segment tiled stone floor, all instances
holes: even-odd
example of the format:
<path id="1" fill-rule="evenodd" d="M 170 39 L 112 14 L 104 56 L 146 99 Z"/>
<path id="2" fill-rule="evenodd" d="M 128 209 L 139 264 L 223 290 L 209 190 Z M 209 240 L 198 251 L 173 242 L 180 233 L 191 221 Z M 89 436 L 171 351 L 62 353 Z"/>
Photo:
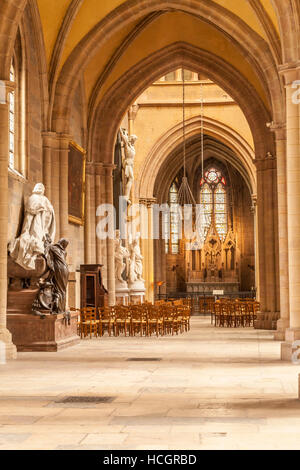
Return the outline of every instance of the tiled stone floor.
<path id="1" fill-rule="evenodd" d="M 85 340 L 75 347 L 58 353 L 19 353 L 18 360 L 0 367 L 0 449 L 214 449 L 300 449 L 300 402 L 297 398 L 297 384 L 300 367 L 280 361 L 280 343 L 273 341 L 272 332 L 243 329 L 213 329 L 209 319 L 193 318 L 191 332 L 178 337 L 148 338 L 109 338 Z M 56 402 L 67 396 L 114 396 L 116 400 L 105 404 L 61 404 Z M 135 357 L 162 358 L 155 362 L 136 362 L 127 360 Z"/>

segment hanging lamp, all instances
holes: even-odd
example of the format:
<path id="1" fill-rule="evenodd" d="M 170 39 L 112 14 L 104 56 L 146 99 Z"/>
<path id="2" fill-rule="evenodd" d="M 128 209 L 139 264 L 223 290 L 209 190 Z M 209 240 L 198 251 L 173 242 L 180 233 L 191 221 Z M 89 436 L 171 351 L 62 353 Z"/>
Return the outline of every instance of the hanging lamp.
<path id="1" fill-rule="evenodd" d="M 195 205 L 196 203 L 190 187 L 188 181 L 186 173 L 186 129 L 185 124 L 186 126 L 185 105 L 185 81 L 184 70 L 182 67 L 182 85 L 183 83 L 182 92 L 182 101 L 183 127 L 182 125 L 183 131 L 183 167 L 184 173 L 181 185 L 178 192 L 178 202 L 180 206 L 191 205 Z"/>

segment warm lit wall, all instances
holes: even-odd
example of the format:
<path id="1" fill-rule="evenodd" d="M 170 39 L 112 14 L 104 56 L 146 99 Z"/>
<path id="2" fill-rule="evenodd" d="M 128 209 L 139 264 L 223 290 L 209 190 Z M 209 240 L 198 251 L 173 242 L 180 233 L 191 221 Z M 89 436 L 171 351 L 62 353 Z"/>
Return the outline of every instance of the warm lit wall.
<path id="1" fill-rule="evenodd" d="M 135 200 L 144 195 L 140 176 L 148 177 L 143 172 L 145 165 L 157 142 L 162 140 L 174 127 L 182 124 L 183 115 L 182 102 L 183 89 L 182 82 L 160 80 L 147 89 L 136 101 L 130 113 L 134 118 L 133 131 L 137 136 L 136 149 L 135 172 L 137 183 L 135 187 Z M 185 116 L 187 120 L 201 115 L 201 95 L 204 99 L 204 116 L 227 126 L 231 129 L 233 133 L 248 144 L 250 149 L 253 149 L 253 141 L 250 129 L 244 115 L 232 98 L 217 85 L 208 80 L 201 81 L 186 82 L 185 89 Z M 231 167 L 231 175 L 234 198 L 234 228 L 237 236 L 241 277 L 241 289 L 248 290 L 255 285 L 254 273 L 249 266 L 254 266 L 254 217 L 251 211 L 251 199 L 249 188 L 238 172 Z M 169 293 L 178 290 L 184 290 L 185 264 L 183 253 L 179 255 L 165 255 L 163 242 L 155 242 L 155 264 L 154 269 L 156 281 L 164 279 L 166 283 L 161 289 L 162 294 L 166 288 Z M 197 164 L 192 164 L 188 155 L 188 168 L 192 166 L 197 168 Z M 170 171 L 174 171 L 171 159 L 168 164 Z M 194 157 L 200 159 L 200 146 L 198 156 Z M 146 280 L 150 273 L 145 272 Z M 155 197 L 161 196 L 155 193 Z"/>
<path id="2" fill-rule="evenodd" d="M 25 120 L 27 129 L 26 156 L 27 171 L 24 178 L 9 170 L 9 203 L 8 208 L 9 212 L 8 237 L 9 241 L 19 235 L 19 233 L 23 212 L 23 204 L 24 198 L 28 197 L 35 184 L 43 181 L 42 146 L 42 125 L 41 104 L 40 81 L 37 55 L 35 46 L 33 28 L 26 10 L 25 12 L 23 26 L 23 32 L 26 36 L 28 46 L 26 50 L 25 78 L 26 84 L 26 111 Z"/>
<path id="3" fill-rule="evenodd" d="M 144 164 L 149 154 L 156 142 L 175 126 L 182 123 L 182 83 L 175 84 L 170 82 L 168 83 L 158 83 L 149 88 L 137 99 L 138 111 L 134 123 L 134 131 L 138 138 L 136 145 L 136 152 L 135 173 L 138 179 Z M 228 126 L 237 133 L 253 148 L 253 141 L 250 129 L 246 120 L 241 110 L 225 92 L 219 87 L 211 82 L 203 84 L 203 96 L 205 101 L 204 112 L 205 117 L 213 119 Z M 199 82 L 195 84 L 186 85 L 186 120 L 201 115 L 201 86 Z"/>

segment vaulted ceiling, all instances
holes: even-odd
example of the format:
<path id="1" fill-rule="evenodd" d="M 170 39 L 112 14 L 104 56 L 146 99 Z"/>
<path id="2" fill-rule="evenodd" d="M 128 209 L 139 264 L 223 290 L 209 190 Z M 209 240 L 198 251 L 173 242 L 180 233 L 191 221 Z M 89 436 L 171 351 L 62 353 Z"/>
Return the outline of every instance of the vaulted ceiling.
<path id="1" fill-rule="evenodd" d="M 205 0 L 181 1 L 107 0 L 36 0 L 41 20 L 49 78 L 54 82 L 49 85 L 54 88 L 60 74 L 81 48 L 85 47 L 89 40 L 95 38 L 94 46 L 87 49 L 84 63 L 81 68 L 85 81 L 85 86 L 88 102 L 91 97 L 98 82 L 97 94 L 99 99 L 119 77 L 145 57 L 166 46 L 178 41 L 185 42 L 216 54 L 243 74 L 255 89 L 266 106 L 270 105 L 268 93 L 258 69 L 252 66 L 255 60 L 247 51 L 248 45 L 254 41 L 268 52 L 275 65 L 281 62 L 280 31 L 272 0 Z M 96 32 L 106 28 L 104 39 Z M 239 30 L 244 30 L 245 38 L 239 38 Z M 245 42 L 248 34 L 249 44 Z M 120 22 L 116 22 L 118 15 Z"/>

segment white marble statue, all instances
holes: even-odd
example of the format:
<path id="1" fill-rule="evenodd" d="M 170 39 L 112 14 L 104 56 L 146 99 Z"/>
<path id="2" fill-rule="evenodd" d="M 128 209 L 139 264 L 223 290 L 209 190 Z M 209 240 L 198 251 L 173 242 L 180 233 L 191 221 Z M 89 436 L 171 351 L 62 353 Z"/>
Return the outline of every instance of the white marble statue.
<path id="1" fill-rule="evenodd" d="M 130 284 L 133 284 L 137 282 L 141 283 L 145 282 L 142 276 L 143 272 L 143 257 L 141 253 L 140 247 L 139 234 L 138 234 L 131 243 L 130 248 L 129 272 L 129 280 Z"/>
<path id="2" fill-rule="evenodd" d="M 126 281 L 124 280 L 122 276 L 125 270 L 126 266 L 127 265 L 123 262 L 125 258 L 129 258 L 129 251 L 122 245 L 122 241 L 120 237 L 120 230 L 116 230 L 115 235 L 115 276 L 116 282 L 122 285 L 126 285 Z"/>
<path id="3" fill-rule="evenodd" d="M 137 139 L 135 135 L 128 136 L 128 133 L 123 129 L 121 129 L 120 133 L 124 148 L 123 168 L 124 172 L 124 180 L 125 178 L 124 185 L 125 185 L 124 196 L 130 204 L 130 195 L 134 180 L 134 161 L 136 154 L 135 148 L 134 146 Z"/>
<path id="4" fill-rule="evenodd" d="M 25 206 L 25 216 L 20 237 L 11 242 L 9 246 L 9 251 L 12 258 L 17 264 L 27 270 L 35 270 L 37 256 L 45 254 L 45 241 L 54 242 L 56 227 L 54 210 L 48 198 L 44 195 L 45 189 L 44 184 L 40 183 L 34 187 L 32 194 L 29 198 Z"/>

